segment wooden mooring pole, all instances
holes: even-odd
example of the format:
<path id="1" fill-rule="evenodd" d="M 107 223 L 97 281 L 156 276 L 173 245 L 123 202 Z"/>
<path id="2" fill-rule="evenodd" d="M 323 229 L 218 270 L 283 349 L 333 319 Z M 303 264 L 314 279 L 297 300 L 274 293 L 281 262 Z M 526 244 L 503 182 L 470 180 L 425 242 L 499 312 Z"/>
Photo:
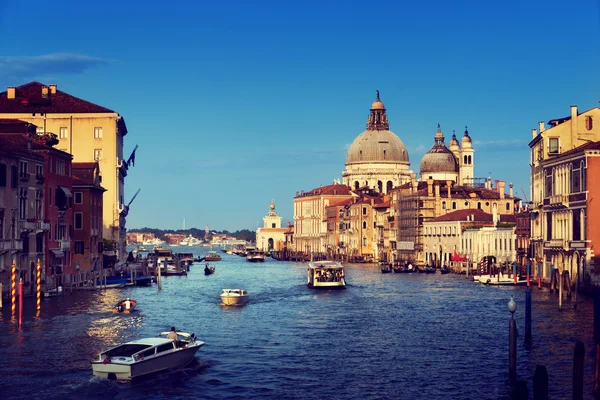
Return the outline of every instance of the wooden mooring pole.
<path id="1" fill-rule="evenodd" d="M 548 376 L 547 371 L 545 366 L 541 365 L 537 365 L 536 368 L 533 379 L 533 400 L 548 400 Z"/>
<path id="2" fill-rule="evenodd" d="M 526 297 L 525 320 L 525 335 L 524 339 L 525 343 L 531 343 L 532 339 L 531 324 L 531 311 L 532 311 L 531 287 L 527 287 L 526 292 Z"/>
<path id="3" fill-rule="evenodd" d="M 599 386 L 600 384 L 600 320 L 600 292 L 596 291 L 594 294 L 594 303 L 593 301 L 594 309 L 594 339 L 596 344 L 595 361 L 594 393 L 597 398 L 600 394 Z"/>
<path id="4" fill-rule="evenodd" d="M 585 350 L 582 342 L 578 340 L 576 343 L 574 351 L 573 372 L 573 400 L 583 400 L 583 383 L 584 361 Z"/>

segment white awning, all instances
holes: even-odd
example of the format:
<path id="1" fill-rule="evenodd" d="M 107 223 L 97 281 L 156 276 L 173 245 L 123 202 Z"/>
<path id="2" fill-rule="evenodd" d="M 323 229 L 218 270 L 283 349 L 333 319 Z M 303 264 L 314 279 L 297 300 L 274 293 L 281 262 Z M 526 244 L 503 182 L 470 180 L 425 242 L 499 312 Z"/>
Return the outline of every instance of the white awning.
<path id="1" fill-rule="evenodd" d="M 50 249 L 52 253 L 53 253 L 55 257 L 60 258 L 64 257 L 64 252 L 62 250 L 58 249 Z"/>
<path id="2" fill-rule="evenodd" d="M 64 193 L 67 197 L 72 197 L 72 193 L 71 192 L 67 187 L 61 186 L 60 187 L 60 188 Z"/>

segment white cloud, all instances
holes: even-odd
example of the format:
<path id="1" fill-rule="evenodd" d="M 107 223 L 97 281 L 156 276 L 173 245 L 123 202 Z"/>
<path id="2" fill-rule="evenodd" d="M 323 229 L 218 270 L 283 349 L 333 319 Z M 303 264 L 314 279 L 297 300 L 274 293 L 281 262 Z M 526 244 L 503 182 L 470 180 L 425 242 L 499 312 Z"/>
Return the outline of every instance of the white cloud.
<path id="1" fill-rule="evenodd" d="M 66 53 L 52 53 L 43 55 L 29 56 L 0 56 L 0 77 L 12 80 L 23 80 L 32 79 L 41 75 L 58 74 L 80 74 L 93 67 L 107 64 L 111 61 L 102 58 L 78 54 Z"/>

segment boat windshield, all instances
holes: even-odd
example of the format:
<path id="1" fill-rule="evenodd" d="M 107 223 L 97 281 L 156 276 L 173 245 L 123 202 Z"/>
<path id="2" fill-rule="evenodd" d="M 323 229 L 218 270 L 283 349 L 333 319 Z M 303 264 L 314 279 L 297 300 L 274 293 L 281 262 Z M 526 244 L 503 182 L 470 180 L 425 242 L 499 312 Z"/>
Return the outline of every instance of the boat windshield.
<path id="1" fill-rule="evenodd" d="M 344 277 L 343 268 L 315 268 L 314 275 L 315 279 L 319 282 L 341 282 Z"/>
<path id="2" fill-rule="evenodd" d="M 107 357 L 118 357 L 120 356 L 129 357 L 138 352 L 153 346 L 144 344 L 125 344 L 112 349 L 105 353 Z"/>

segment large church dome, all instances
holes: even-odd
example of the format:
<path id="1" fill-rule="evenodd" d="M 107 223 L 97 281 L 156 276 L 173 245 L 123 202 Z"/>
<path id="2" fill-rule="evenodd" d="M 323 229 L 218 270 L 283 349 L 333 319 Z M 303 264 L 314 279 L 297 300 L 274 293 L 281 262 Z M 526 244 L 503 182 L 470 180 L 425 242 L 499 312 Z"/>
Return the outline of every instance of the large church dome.
<path id="1" fill-rule="evenodd" d="M 449 174 L 451 175 L 458 174 L 459 170 L 459 166 L 456 157 L 444 144 L 444 137 L 438 124 L 438 130 L 435 136 L 435 142 L 433 146 L 424 156 L 421 161 L 420 168 L 420 172 L 422 176 L 434 174 L 436 175 L 441 174 Z"/>
<path id="2" fill-rule="evenodd" d="M 405 146 L 398 136 L 389 130 L 389 125 L 385 107 L 379 98 L 379 92 L 377 92 L 377 98 L 372 106 L 367 124 L 367 130 L 360 134 L 352 143 L 347 152 L 346 165 L 355 164 L 361 164 L 384 163 L 389 164 L 394 163 L 409 164 L 409 157 Z"/>

